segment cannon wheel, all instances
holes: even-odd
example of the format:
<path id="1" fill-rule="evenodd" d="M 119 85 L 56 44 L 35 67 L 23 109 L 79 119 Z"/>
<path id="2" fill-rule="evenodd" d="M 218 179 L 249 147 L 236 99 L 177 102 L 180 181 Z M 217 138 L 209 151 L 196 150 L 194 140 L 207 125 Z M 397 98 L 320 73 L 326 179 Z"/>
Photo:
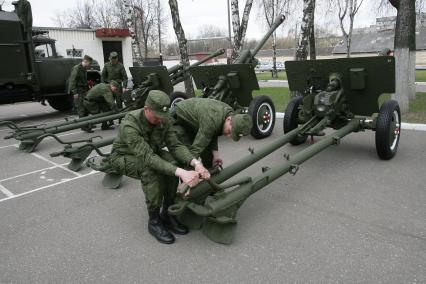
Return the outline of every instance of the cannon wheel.
<path id="1" fill-rule="evenodd" d="M 267 96 L 258 96 L 253 99 L 249 106 L 248 112 L 251 117 L 253 122 L 253 126 L 251 131 L 251 135 L 256 139 L 260 139 L 265 138 L 270 136 L 274 128 L 276 115 L 275 114 L 275 108 L 273 103 L 271 99 Z"/>
<path id="2" fill-rule="evenodd" d="M 394 157 L 397 151 L 399 143 L 400 138 L 401 124 L 401 115 L 399 106 L 397 101 L 393 100 L 389 100 L 384 102 L 380 109 L 376 124 L 376 135 L 375 133 L 376 150 L 379 157 L 383 160 L 389 160 Z"/>
<path id="3" fill-rule="evenodd" d="M 284 134 L 285 134 L 297 128 L 299 124 L 298 118 L 299 112 L 299 108 L 300 104 L 302 101 L 303 97 L 294 97 L 288 104 L 286 108 L 283 123 L 283 128 Z M 307 139 L 307 135 L 300 135 L 294 139 L 289 142 L 293 145 L 299 145 L 305 143 Z"/>
<path id="4" fill-rule="evenodd" d="M 63 112 L 72 110 L 73 108 L 73 98 L 71 95 L 67 94 L 64 95 L 47 97 L 47 100 L 50 106 L 56 110 Z"/>
<path id="5" fill-rule="evenodd" d="M 178 91 L 171 93 L 169 97 L 171 102 L 170 108 L 174 108 L 175 104 L 176 104 L 181 101 L 188 99 L 187 95 L 183 92 Z"/>

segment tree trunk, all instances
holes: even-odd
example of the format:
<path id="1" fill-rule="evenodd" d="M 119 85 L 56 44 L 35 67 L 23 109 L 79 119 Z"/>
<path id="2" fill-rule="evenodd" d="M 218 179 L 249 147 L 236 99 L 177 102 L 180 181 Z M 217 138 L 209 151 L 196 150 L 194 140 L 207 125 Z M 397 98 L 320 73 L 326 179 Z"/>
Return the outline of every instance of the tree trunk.
<path id="1" fill-rule="evenodd" d="M 399 103 L 402 112 L 409 112 L 409 98 L 415 98 L 415 52 L 416 48 L 415 29 L 416 24 L 415 5 L 415 1 L 390 1 L 392 5 L 396 4 L 397 10 L 397 18 L 395 34 L 395 48 L 394 53 L 396 60 L 396 92 L 394 97 Z"/>
<path id="2" fill-rule="evenodd" d="M 181 60 L 181 64 L 185 67 L 189 67 L 190 63 L 188 55 L 187 42 L 183 28 L 180 21 L 178 6 L 177 0 L 169 0 L 169 4 L 174 28 L 177 38 L 179 46 Z M 195 95 L 192 78 L 191 76 L 187 76 L 189 77 L 184 81 L 186 93 L 186 95 L 190 97 L 194 97 Z"/>
<path id="3" fill-rule="evenodd" d="M 130 3 L 129 0 L 123 0 L 126 14 L 126 24 L 129 30 L 131 38 L 131 42 L 133 54 L 133 65 L 136 66 L 142 66 L 143 64 L 143 59 L 141 55 L 141 52 L 139 42 L 134 26 L 133 8 Z"/>
<path id="4" fill-rule="evenodd" d="M 272 59 L 273 59 L 272 77 L 273 78 L 278 78 L 277 64 L 276 51 L 276 32 L 274 32 L 272 36 L 272 45 L 273 55 Z"/>
<path id="5" fill-rule="evenodd" d="M 244 40 L 248 24 L 249 17 L 253 2 L 253 0 L 247 0 L 245 6 L 242 19 L 240 24 L 239 9 L 238 0 L 231 0 L 231 14 L 233 33 L 234 33 L 233 46 L 232 60 L 235 60 L 238 56 L 238 54 L 242 47 Z"/>
<path id="6" fill-rule="evenodd" d="M 316 50 L 315 31 L 315 14 L 316 0 L 311 0 L 311 6 L 312 12 L 310 15 L 309 23 L 310 25 L 309 46 L 310 54 L 310 60 L 316 60 Z"/>
<path id="7" fill-rule="evenodd" d="M 303 0 L 304 4 L 303 9 L 303 16 L 301 26 L 301 32 L 298 45 L 296 52 L 296 60 L 306 60 L 307 58 L 308 50 L 307 52 L 308 45 L 308 41 L 310 33 L 310 19 L 312 19 L 311 13 L 313 12 L 311 8 L 313 7 L 310 4 L 312 0 Z"/>

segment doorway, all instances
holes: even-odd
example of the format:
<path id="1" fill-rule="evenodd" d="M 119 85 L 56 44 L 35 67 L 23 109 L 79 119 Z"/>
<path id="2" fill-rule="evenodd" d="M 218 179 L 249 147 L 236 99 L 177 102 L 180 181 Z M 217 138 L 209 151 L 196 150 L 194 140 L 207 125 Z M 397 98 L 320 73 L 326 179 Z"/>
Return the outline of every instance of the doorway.
<path id="1" fill-rule="evenodd" d="M 103 41 L 102 43 L 103 47 L 104 63 L 109 61 L 109 57 L 110 53 L 114 51 L 118 53 L 120 62 L 123 63 L 122 45 L 122 41 Z"/>

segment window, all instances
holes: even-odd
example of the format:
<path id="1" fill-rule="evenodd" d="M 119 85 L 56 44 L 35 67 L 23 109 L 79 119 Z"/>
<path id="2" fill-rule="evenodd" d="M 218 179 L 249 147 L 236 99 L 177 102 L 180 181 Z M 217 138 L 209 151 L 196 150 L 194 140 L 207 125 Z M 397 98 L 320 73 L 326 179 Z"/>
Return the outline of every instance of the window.
<path id="1" fill-rule="evenodd" d="M 83 57 L 83 49 L 67 49 L 66 51 L 67 57 Z"/>

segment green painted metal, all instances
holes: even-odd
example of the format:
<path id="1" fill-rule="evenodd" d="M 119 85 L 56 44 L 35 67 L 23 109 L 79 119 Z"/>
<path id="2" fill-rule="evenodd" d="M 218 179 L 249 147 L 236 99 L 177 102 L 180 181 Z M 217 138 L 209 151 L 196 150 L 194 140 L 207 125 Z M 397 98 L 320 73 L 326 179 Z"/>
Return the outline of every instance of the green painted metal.
<path id="1" fill-rule="evenodd" d="M 341 74 L 344 86 L 346 102 L 351 112 L 355 115 L 362 115 L 369 116 L 379 111 L 378 97 L 385 93 L 395 93 L 395 58 L 388 56 L 378 56 L 374 57 L 352 58 L 331 59 L 307 61 L 286 61 L 285 66 L 290 90 L 304 94 L 307 89 L 312 88 L 315 90 L 325 90 L 329 80 L 329 75 L 333 73 Z"/>
<path id="2" fill-rule="evenodd" d="M 252 90 L 260 90 L 254 68 L 256 67 L 258 61 L 254 57 L 269 38 L 272 33 L 284 22 L 285 18 L 283 15 L 280 15 L 262 39 L 252 51 L 248 50 L 241 51 L 239 55 L 231 65 L 219 65 L 207 66 L 191 67 L 190 71 L 196 85 L 197 89 L 203 90 L 204 96 L 225 102 L 237 109 L 244 107 L 248 107 L 252 99 Z"/>
<path id="3" fill-rule="evenodd" d="M 325 60 L 297 62 L 290 62 L 286 65 L 290 88 L 299 91 L 303 97 L 301 105 L 295 111 L 298 127 L 291 129 L 283 136 L 258 150 L 250 149 L 250 154 L 213 175 L 210 181 L 204 181 L 192 189 L 186 186 L 181 189 L 174 205 L 169 208 L 169 213 L 176 216 L 182 222 L 192 229 L 201 229 L 206 236 L 213 241 L 224 244 L 229 244 L 233 241 L 237 224 L 236 216 L 238 210 L 251 195 L 268 185 L 287 173 L 296 174 L 300 166 L 309 159 L 332 145 L 338 145 L 342 139 L 349 134 L 367 129 L 375 130 L 375 119 L 379 110 L 377 104 L 378 97 L 383 93 L 394 91 L 394 58 L 390 57 Z M 268 155 L 272 154 L 278 149 L 297 138 L 306 135 L 317 136 L 323 136 L 321 140 L 302 150 L 291 155 L 285 154 L 282 163 L 274 167 L 263 167 L 260 175 L 253 177 L 245 177 L 225 182 Z M 326 128 L 334 128 L 334 132 L 326 136 L 322 131 Z M 387 80 L 381 87 L 370 83 L 379 80 Z M 397 122 L 390 122 L 390 129 L 398 129 Z M 390 141 L 394 140 L 395 134 L 391 130 L 389 136 Z"/>

